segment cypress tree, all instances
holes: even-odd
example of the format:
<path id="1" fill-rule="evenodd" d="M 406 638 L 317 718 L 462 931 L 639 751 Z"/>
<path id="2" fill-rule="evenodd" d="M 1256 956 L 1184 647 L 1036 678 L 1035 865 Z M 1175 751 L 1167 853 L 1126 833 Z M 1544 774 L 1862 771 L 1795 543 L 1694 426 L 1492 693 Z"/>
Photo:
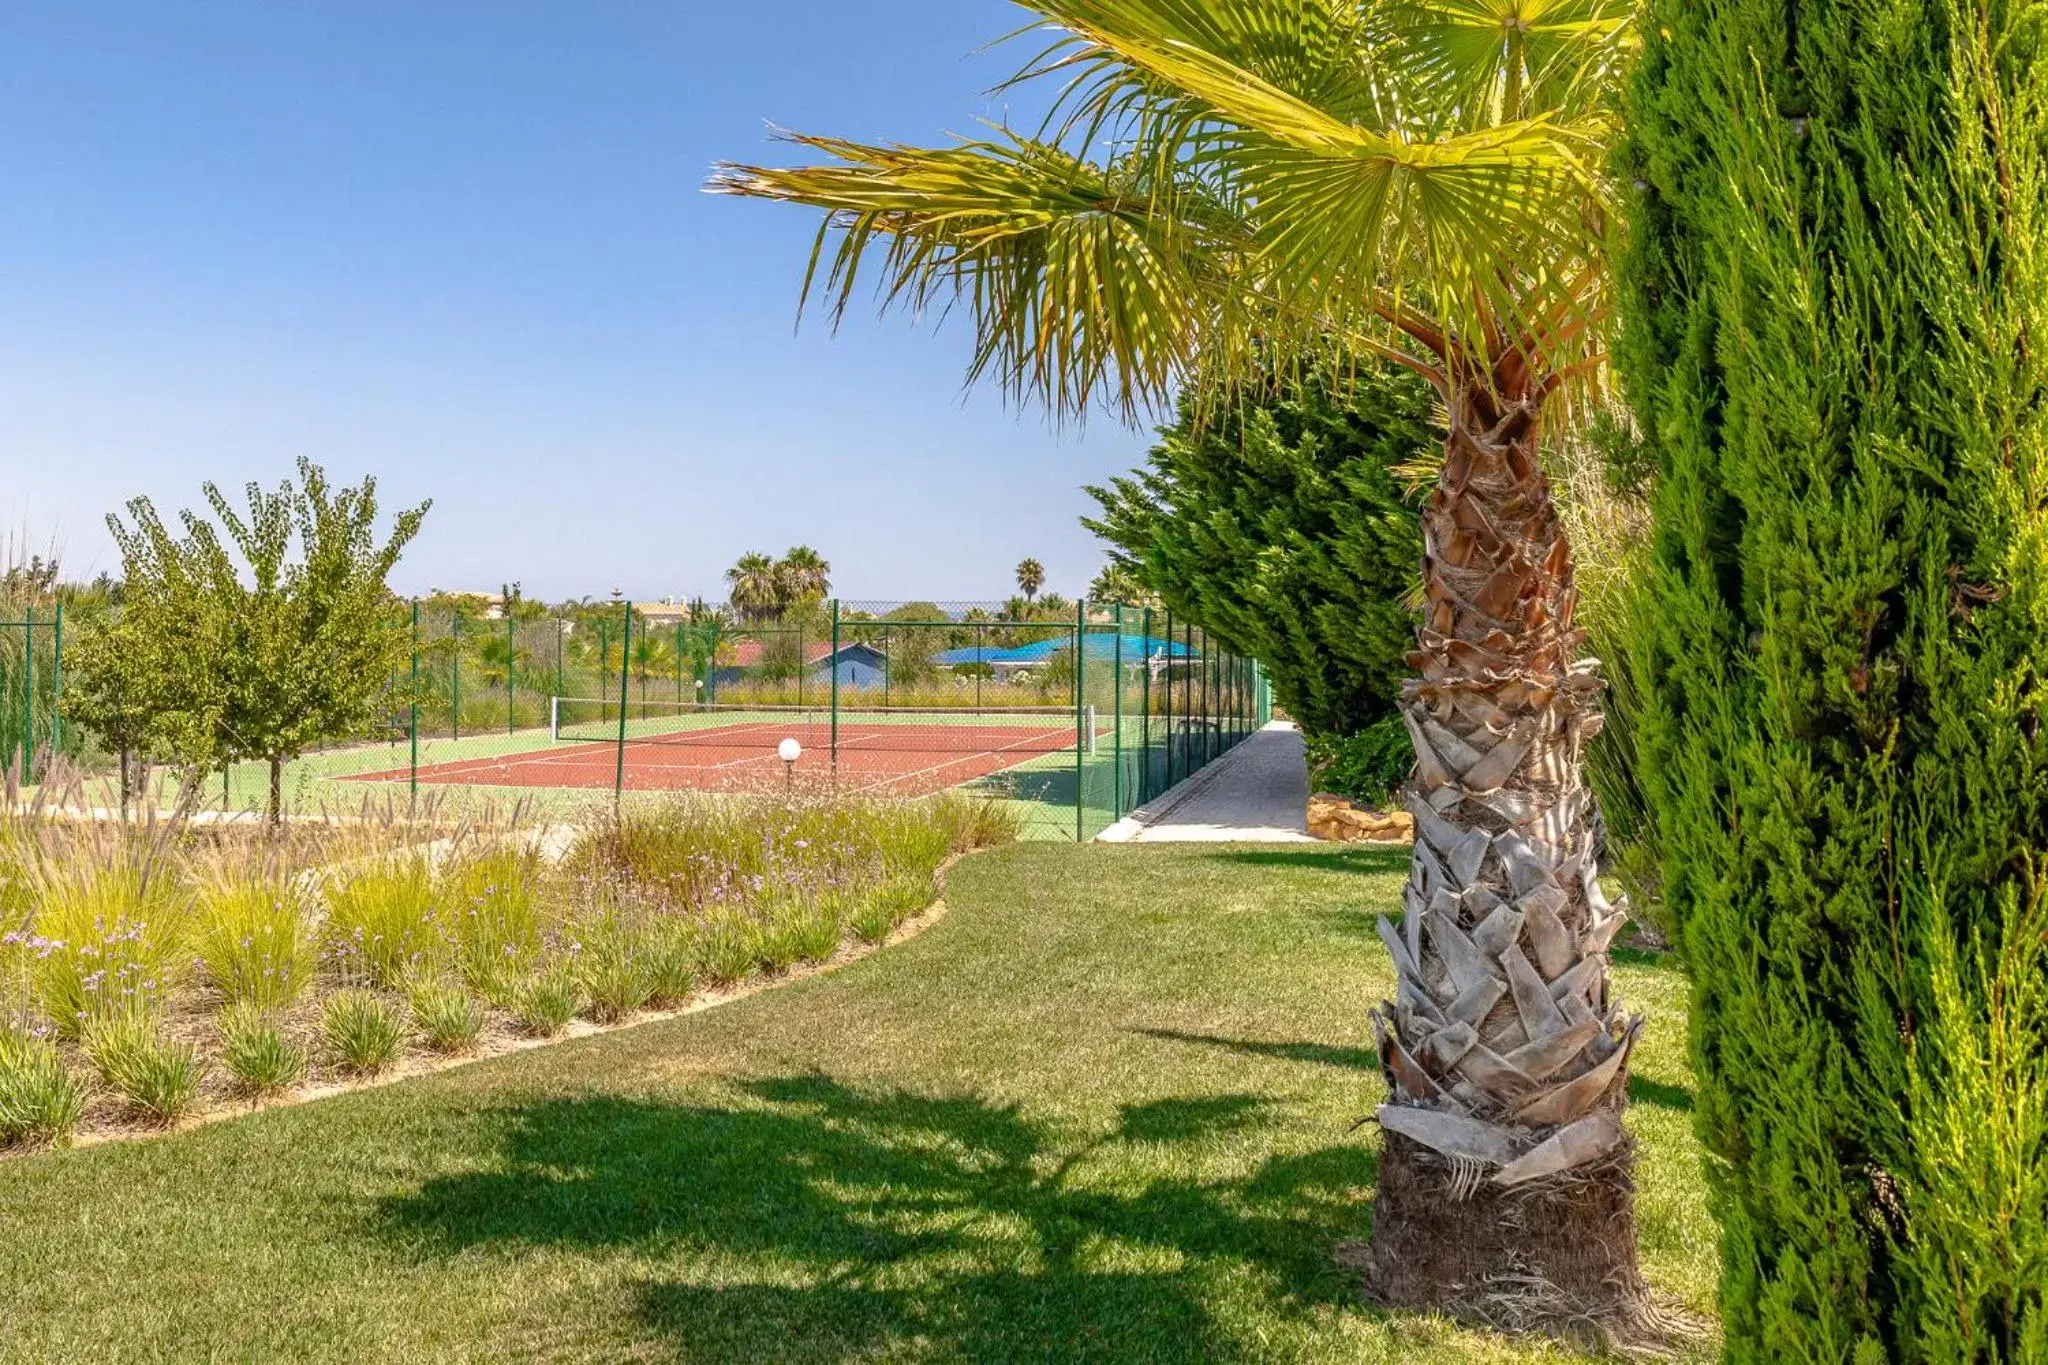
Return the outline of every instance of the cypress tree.
<path id="1" fill-rule="evenodd" d="M 1722 1226 L 1726 1350 L 1731 1360 L 2043 1360 L 2048 1349 L 2048 700 L 2048 71 L 2042 3 L 1872 3 L 1868 0 L 1649 0 L 1621 167 L 1640 200 L 1623 278 L 1622 374 L 1658 460 L 1651 603 L 1634 642 L 1654 682 L 1641 719 L 1641 777 L 1663 841 L 1666 894 L 1692 976 L 1698 1114 Z"/>
<path id="2" fill-rule="evenodd" d="M 1414 637 L 1421 532 L 1413 503 L 1395 470 L 1434 457 L 1430 389 L 1420 378 L 1388 367 L 1363 367 L 1334 383 L 1330 373 L 1310 373 L 1198 419 L 1194 399 L 1183 399 L 1176 425 L 1161 430 L 1144 468 L 1089 491 L 1103 511 L 1082 523 L 1111 543 L 1178 617 L 1193 620 L 1233 651 L 1262 660 L 1280 704 L 1313 735 L 1349 735 L 1393 715 Z"/>

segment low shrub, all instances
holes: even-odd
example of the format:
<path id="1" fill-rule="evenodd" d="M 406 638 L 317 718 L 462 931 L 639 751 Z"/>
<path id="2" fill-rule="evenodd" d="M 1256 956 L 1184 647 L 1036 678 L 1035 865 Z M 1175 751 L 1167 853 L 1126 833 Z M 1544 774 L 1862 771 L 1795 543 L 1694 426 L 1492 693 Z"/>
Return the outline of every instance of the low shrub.
<path id="1" fill-rule="evenodd" d="M 389 1001 L 373 992 L 349 987 L 330 996 L 323 1007 L 323 1031 L 328 1046 L 342 1070 L 364 1076 L 387 1068 L 397 1061 L 403 1052 L 405 1029 L 400 1013 Z"/>
<path id="2" fill-rule="evenodd" d="M 1352 735 L 1340 736 L 1317 735 L 1308 737 L 1307 745 L 1312 787 L 1376 807 L 1384 807 L 1408 779 L 1414 764 L 1413 746 L 1401 717 L 1391 715 Z"/>
<path id="3" fill-rule="evenodd" d="M 453 986 L 431 982 L 414 985 L 407 994 L 415 1026 L 428 1047 L 434 1051 L 446 1054 L 462 1053 L 474 1050 L 485 1024 L 484 1011 L 476 1000 L 462 990 Z"/>
<path id="4" fill-rule="evenodd" d="M 514 998 L 513 1011 L 516 1021 L 522 1030 L 535 1037 L 550 1038 L 560 1034 L 582 1006 L 575 974 L 565 968 L 558 967 L 537 973 L 523 983 Z"/>
<path id="5" fill-rule="evenodd" d="M 386 989 L 399 987 L 408 975 L 440 966 L 450 947 L 437 914 L 435 888 L 428 859 L 419 851 L 386 857 L 333 880 L 326 888 L 328 945 L 345 980 L 364 981 Z"/>
<path id="6" fill-rule="evenodd" d="M 203 884 L 196 899 L 194 950 L 205 979 L 231 1005 L 246 1003 L 265 1011 L 295 1003 L 314 973 L 318 958 L 307 925 L 306 907 L 295 878 L 288 875 L 239 876 L 231 872 L 218 873 Z"/>
<path id="7" fill-rule="evenodd" d="M 121 1095 L 132 1113 L 164 1126 L 172 1124 L 189 1112 L 198 1099 L 205 1068 L 193 1046 L 161 1039 L 151 1018 L 143 1014 L 105 1016 L 91 1021 L 82 1037 L 85 1052 L 104 1081 Z"/>
<path id="8" fill-rule="evenodd" d="M 287 1038 L 268 1013 L 251 999 L 231 1004 L 219 1018 L 223 1062 L 237 1092 L 250 1096 L 271 1094 L 288 1088 L 304 1078 L 309 1067 L 305 1050 Z"/>
<path id="9" fill-rule="evenodd" d="M 45 1039 L 0 1027 L 0 1145 L 60 1143 L 68 1140 L 82 1118 L 86 1101 L 85 1087 L 67 1071 L 55 1046 Z"/>

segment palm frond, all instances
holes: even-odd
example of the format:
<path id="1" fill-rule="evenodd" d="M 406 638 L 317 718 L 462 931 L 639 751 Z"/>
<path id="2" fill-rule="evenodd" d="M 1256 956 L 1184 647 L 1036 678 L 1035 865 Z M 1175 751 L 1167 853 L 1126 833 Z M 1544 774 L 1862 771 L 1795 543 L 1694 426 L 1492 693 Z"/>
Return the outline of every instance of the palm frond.
<path id="1" fill-rule="evenodd" d="M 783 170 L 725 164 L 711 180 L 712 190 L 801 203 L 827 211 L 805 280 L 806 300 L 821 283 L 836 319 L 848 306 L 871 250 L 880 249 L 878 291 L 884 304 L 918 312 L 959 302 L 971 309 L 979 339 L 969 381 L 991 374 L 1013 395 L 1037 397 L 1062 417 L 1078 414 L 1107 388 L 1125 415 L 1134 417 L 1164 399 L 1187 367 L 1224 291 L 1221 278 L 1232 252 L 1248 245 L 1242 224 L 1193 184 L 1155 187 L 1135 167 L 1103 168 L 1040 142 L 1007 136 L 940 149 L 868 146 L 835 139 L 794 136 L 789 140 L 834 158 L 826 164 Z"/>

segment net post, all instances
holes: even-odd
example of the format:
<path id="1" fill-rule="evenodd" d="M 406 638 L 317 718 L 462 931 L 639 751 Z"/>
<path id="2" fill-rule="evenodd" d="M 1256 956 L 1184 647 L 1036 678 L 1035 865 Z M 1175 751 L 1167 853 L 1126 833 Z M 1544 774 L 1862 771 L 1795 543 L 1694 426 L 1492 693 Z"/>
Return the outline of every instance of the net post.
<path id="1" fill-rule="evenodd" d="M 829 744 L 831 777 L 836 790 L 839 759 L 839 713 L 840 673 L 838 662 L 840 643 L 840 600 L 835 597 L 832 602 L 831 635 L 831 669 L 829 683 L 830 713 L 830 731 Z M 885 653 L 884 664 L 885 687 L 887 661 Z"/>
<path id="2" fill-rule="evenodd" d="M 560 713 L 561 697 L 557 695 L 550 698 L 549 713 L 549 734 L 551 743 L 559 743 L 561 736 Z"/>
<path id="3" fill-rule="evenodd" d="M 418 787 L 419 747 L 419 678 L 420 662 L 419 639 L 419 602 L 415 597 L 411 603 L 411 642 L 409 716 L 409 796 L 416 801 Z"/>
<path id="4" fill-rule="evenodd" d="M 618 721 L 615 772 L 615 806 L 622 800 L 624 769 L 624 759 L 627 729 L 626 717 L 632 634 L 632 609 L 630 601 L 625 601 L 622 631 L 621 688 Z"/>
<path id="5" fill-rule="evenodd" d="M 1077 597 L 1074 641 L 1073 694 L 1077 727 L 1076 762 L 1076 843 L 1085 842 L 1085 785 L 1087 748 L 1093 737 L 1084 703 L 1086 597 Z"/>

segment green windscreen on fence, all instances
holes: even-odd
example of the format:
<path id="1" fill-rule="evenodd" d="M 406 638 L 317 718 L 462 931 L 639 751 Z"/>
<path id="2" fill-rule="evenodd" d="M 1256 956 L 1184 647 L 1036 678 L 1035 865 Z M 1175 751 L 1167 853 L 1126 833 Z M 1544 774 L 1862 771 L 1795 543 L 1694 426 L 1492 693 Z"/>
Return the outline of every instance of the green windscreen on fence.
<path id="1" fill-rule="evenodd" d="M 1007 805 L 1028 837 L 1087 839 L 1215 761 L 1271 714 L 1259 670 L 1164 610 L 1096 603 L 815 602 L 774 617 L 620 601 L 549 610 L 525 602 L 458 604 L 443 600 L 398 604 L 393 620 L 411 645 L 367 727 L 285 764 L 283 799 L 300 811 L 423 798 L 458 807 L 523 807 L 545 816 L 673 791 L 724 791 L 794 784 L 863 795 L 914 797 L 956 791 Z M 111 789 L 110 753 L 62 715 L 62 629 L 54 615 L 0 624 L 0 733 L 12 768 L 34 781 L 57 755 Z M 217 809 L 257 809 L 268 799 L 268 765 L 244 760 L 212 774 L 152 775 L 141 786 L 159 803 L 179 798 L 179 780 L 201 786 L 183 795 Z"/>

